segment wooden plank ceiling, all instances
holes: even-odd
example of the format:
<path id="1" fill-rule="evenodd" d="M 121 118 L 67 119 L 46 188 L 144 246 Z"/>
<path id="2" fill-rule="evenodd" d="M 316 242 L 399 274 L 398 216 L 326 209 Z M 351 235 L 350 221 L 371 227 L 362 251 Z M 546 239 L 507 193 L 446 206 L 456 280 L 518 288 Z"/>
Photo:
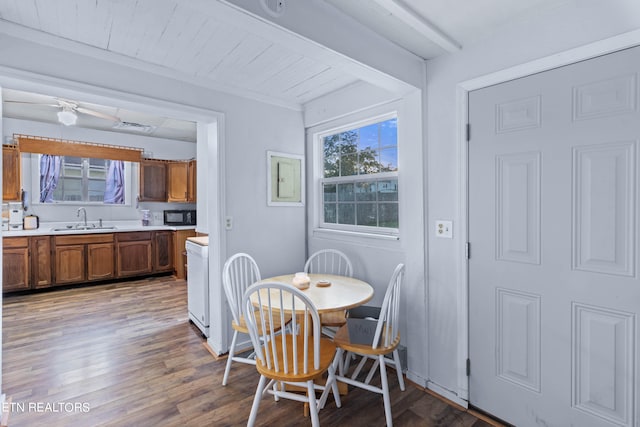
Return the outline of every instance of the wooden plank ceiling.
<path id="1" fill-rule="evenodd" d="M 1 0 L 0 5 L 0 19 L 48 34 L 180 72 L 201 82 L 210 81 L 218 87 L 223 84 L 229 91 L 273 99 L 291 105 L 301 105 L 317 97 L 356 82 L 357 78 L 328 63 L 324 63 L 289 48 L 281 43 L 273 42 L 220 13 L 220 5 L 203 8 L 201 2 L 173 0 L 138 0 L 134 1 L 102 0 L 89 1 L 85 0 Z"/>

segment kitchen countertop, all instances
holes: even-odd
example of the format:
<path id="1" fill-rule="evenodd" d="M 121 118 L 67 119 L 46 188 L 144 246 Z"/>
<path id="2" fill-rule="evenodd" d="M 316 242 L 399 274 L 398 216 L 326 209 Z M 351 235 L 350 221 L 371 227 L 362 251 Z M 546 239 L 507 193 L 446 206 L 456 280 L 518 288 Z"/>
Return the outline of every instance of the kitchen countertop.
<path id="1" fill-rule="evenodd" d="M 202 246 L 208 246 L 209 242 L 209 236 L 197 236 L 195 237 L 188 237 L 187 240 Z"/>
<path id="2" fill-rule="evenodd" d="M 168 230 L 173 231 L 195 229 L 196 227 L 192 225 L 188 226 L 174 226 L 158 225 L 142 226 L 139 220 L 137 221 L 103 221 L 103 227 L 116 227 L 114 228 L 104 228 L 76 229 L 72 228 L 66 229 L 68 225 L 74 226 L 78 222 L 45 222 L 41 223 L 38 229 L 31 230 L 5 231 L 2 232 L 2 237 L 21 237 L 28 236 L 51 235 L 85 234 L 106 233 L 130 232 L 137 231 L 145 231 Z M 88 225 L 99 225 L 95 221 L 88 221 Z M 53 231 L 54 229 L 64 228 L 64 230 Z"/>

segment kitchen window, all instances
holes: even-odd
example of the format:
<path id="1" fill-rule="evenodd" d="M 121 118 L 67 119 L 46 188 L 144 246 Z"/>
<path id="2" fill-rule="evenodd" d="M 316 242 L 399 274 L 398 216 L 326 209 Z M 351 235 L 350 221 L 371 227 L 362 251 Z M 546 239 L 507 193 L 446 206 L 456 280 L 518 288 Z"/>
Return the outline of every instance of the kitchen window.
<path id="1" fill-rule="evenodd" d="M 353 125 L 320 134 L 318 140 L 321 144 L 322 154 L 321 198 L 320 227 L 324 228 L 350 231 L 371 232 L 381 234 L 397 234 L 399 226 L 398 159 L 397 116 L 388 115 Z"/>
<path id="2" fill-rule="evenodd" d="M 125 161 L 94 158 L 85 158 L 69 156 L 41 155 L 39 164 L 40 190 L 40 203 L 47 203 L 85 203 L 90 202 L 110 204 L 125 204 L 125 165 Z"/>

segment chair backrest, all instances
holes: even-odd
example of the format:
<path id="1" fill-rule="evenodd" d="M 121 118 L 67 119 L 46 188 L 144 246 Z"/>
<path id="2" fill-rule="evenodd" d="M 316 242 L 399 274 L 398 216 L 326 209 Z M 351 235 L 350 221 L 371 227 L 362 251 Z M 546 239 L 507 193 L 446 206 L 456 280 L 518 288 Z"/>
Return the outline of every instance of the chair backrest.
<path id="1" fill-rule="evenodd" d="M 261 279 L 260 271 L 256 262 L 251 256 L 245 253 L 238 253 L 228 258 L 223 267 L 223 286 L 235 323 L 240 325 L 240 318 L 243 312 L 242 303 L 242 298 L 247 288 Z"/>
<path id="2" fill-rule="evenodd" d="M 352 277 L 353 273 L 353 270 L 351 262 L 347 256 L 341 251 L 334 249 L 324 249 L 316 252 L 309 257 L 304 266 L 304 272 L 312 274 L 317 273 L 333 274 Z"/>
<path id="3" fill-rule="evenodd" d="M 257 358 L 262 365 L 275 372 L 289 375 L 306 374 L 313 370 L 319 369 L 320 361 L 320 353 L 321 325 L 319 315 L 313 302 L 301 291 L 289 284 L 277 282 L 266 282 L 252 285 L 245 293 L 243 299 L 244 315 Z M 295 335 L 288 333 L 280 333 L 279 325 L 284 325 L 291 316 L 291 331 L 298 331 Z M 313 364 L 309 365 L 311 359 Z"/>
<path id="4" fill-rule="evenodd" d="M 405 265 L 401 263 L 395 269 L 391 277 L 383 302 L 377 324 L 372 347 L 374 348 L 390 346 L 399 336 L 399 322 L 400 300 L 400 286 L 404 277 Z"/>

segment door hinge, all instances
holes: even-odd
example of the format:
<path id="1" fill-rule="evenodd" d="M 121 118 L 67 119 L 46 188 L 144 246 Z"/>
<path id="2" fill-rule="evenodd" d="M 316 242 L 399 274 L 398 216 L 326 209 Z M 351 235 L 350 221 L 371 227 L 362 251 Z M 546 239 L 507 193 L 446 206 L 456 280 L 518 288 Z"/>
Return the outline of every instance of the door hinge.
<path id="1" fill-rule="evenodd" d="M 470 376 L 470 360 L 468 357 L 466 360 L 466 376 Z"/>
<path id="2" fill-rule="evenodd" d="M 465 245 L 465 255 L 466 259 L 470 259 L 470 254 L 471 256 L 470 249 L 470 242 L 466 242 Z"/>
<path id="3" fill-rule="evenodd" d="M 470 125 L 468 122 L 466 125 L 466 141 L 470 141 Z"/>

